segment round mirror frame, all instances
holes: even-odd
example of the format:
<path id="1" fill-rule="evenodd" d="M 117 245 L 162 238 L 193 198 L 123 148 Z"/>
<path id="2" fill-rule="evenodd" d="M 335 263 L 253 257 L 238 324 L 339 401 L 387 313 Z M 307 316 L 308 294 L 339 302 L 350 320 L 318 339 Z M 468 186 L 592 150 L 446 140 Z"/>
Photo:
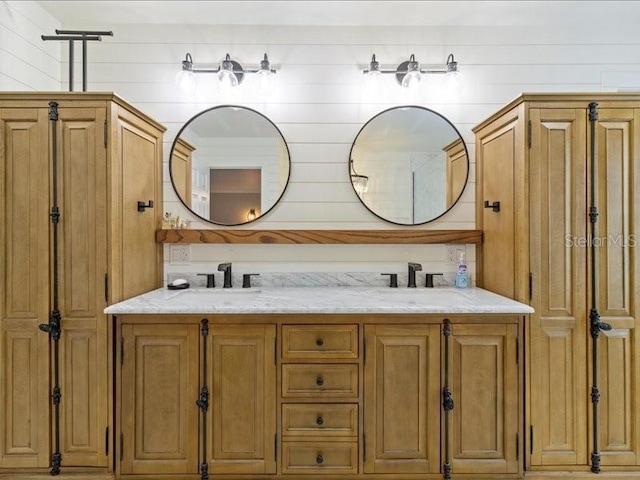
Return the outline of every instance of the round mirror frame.
<path id="1" fill-rule="evenodd" d="M 469 177 L 470 166 L 468 149 L 459 131 L 452 122 L 441 114 L 429 108 L 416 105 L 403 105 L 386 109 L 378 113 L 372 117 L 361 127 L 352 144 L 349 154 L 349 158 L 347 168 L 350 182 L 355 194 L 364 207 L 375 216 L 386 222 L 397 225 L 408 226 L 414 226 L 423 225 L 434 221 L 440 218 L 448 212 L 457 204 L 465 190 L 468 183 Z M 419 109 L 435 115 L 439 117 L 450 126 L 457 135 L 465 151 L 467 166 L 465 180 L 460 192 L 454 201 L 440 214 L 423 222 L 413 223 L 403 223 L 387 219 L 370 208 L 361 197 L 356 190 L 352 180 L 352 163 L 351 161 L 354 147 L 360 135 L 367 126 L 373 121 L 380 116 L 391 111 L 408 108 Z"/>
<path id="2" fill-rule="evenodd" d="M 245 225 L 259 220 L 271 211 L 281 200 L 289 184 L 291 172 L 291 157 L 288 145 L 280 129 L 265 115 L 251 108 L 237 105 L 218 105 L 206 109 L 199 112 L 190 118 L 179 130 L 172 144 L 169 154 L 169 164 L 168 166 L 172 187 L 176 195 L 185 208 L 192 214 L 202 220 L 216 225 L 225 226 L 236 226 Z M 173 176 L 172 165 L 173 153 L 176 146 L 180 139 L 182 133 L 189 127 L 190 123 L 206 113 L 223 108 L 242 109 L 258 115 L 271 124 L 281 139 L 286 151 L 288 163 L 288 167 L 287 178 L 283 188 L 278 197 L 269 208 L 263 211 L 253 219 L 238 223 L 226 223 L 218 222 L 202 216 L 192 210 L 178 192 Z"/>

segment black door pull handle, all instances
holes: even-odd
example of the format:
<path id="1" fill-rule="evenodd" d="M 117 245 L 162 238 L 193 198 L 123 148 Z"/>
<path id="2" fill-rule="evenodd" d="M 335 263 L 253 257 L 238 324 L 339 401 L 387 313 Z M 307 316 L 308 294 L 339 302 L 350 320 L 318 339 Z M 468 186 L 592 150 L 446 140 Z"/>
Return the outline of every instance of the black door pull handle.
<path id="1" fill-rule="evenodd" d="M 150 199 L 146 205 L 143 201 L 138 201 L 137 204 L 137 208 L 138 212 L 144 212 L 146 208 L 153 208 L 154 206 L 154 202 L 151 200 Z"/>
<path id="2" fill-rule="evenodd" d="M 484 200 L 484 208 L 490 208 L 494 211 L 492 212 L 499 212 L 500 210 L 500 202 L 498 201 L 494 202 L 490 204 L 489 201 Z"/>

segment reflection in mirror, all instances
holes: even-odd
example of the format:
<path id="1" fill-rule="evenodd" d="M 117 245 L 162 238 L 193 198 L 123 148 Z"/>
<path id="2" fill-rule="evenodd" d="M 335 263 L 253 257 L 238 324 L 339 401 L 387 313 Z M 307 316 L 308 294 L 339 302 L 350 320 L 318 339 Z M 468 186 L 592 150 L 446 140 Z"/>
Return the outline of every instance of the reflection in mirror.
<path id="1" fill-rule="evenodd" d="M 446 213 L 459 199 L 467 182 L 469 168 L 468 155 L 465 144 L 456 128 L 443 116 L 427 108 L 414 106 L 392 108 L 377 114 L 364 125 L 356 137 L 350 152 L 349 169 L 352 185 L 362 203 L 373 213 L 384 220 L 401 225 L 417 225 L 432 221 Z"/>
<path id="2" fill-rule="evenodd" d="M 184 125 L 177 135 L 172 147 L 169 166 L 172 183 L 179 198 L 194 214 L 207 221 L 221 225 L 238 225 L 254 221 L 269 211 L 282 196 L 288 182 L 290 170 L 290 160 L 288 148 L 280 131 L 267 117 L 251 109 L 237 106 L 220 106 L 208 109 L 196 115 Z"/>

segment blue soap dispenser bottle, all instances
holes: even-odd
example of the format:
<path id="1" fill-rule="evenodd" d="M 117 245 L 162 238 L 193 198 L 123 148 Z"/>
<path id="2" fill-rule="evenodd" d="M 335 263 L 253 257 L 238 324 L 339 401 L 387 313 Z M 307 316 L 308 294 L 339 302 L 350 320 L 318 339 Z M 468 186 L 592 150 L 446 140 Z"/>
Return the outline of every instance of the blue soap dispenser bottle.
<path id="1" fill-rule="evenodd" d="M 468 288 L 468 278 L 467 271 L 466 256 L 465 251 L 460 251 L 459 253 L 457 266 L 455 283 L 456 287 L 461 288 Z"/>

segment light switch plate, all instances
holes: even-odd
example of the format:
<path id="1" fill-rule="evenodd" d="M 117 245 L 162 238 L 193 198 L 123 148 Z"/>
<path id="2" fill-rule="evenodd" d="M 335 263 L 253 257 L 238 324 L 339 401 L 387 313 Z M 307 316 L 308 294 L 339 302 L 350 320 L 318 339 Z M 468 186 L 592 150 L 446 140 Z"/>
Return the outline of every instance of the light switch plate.
<path id="1" fill-rule="evenodd" d="M 190 263 L 191 259 L 190 250 L 190 245 L 170 245 L 170 264 L 175 265 L 179 265 L 186 264 Z"/>

